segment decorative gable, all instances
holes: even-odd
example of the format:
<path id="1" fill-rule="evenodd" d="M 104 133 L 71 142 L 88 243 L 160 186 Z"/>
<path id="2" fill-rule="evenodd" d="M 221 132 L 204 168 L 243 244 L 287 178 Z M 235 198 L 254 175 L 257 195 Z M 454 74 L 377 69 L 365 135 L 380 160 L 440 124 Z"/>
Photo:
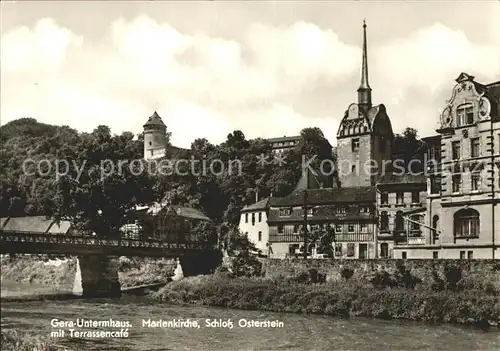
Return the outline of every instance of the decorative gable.
<path id="1" fill-rule="evenodd" d="M 475 77 L 463 72 L 458 76 L 458 78 L 456 80 L 457 83 L 460 83 L 468 81 L 473 81 Z"/>

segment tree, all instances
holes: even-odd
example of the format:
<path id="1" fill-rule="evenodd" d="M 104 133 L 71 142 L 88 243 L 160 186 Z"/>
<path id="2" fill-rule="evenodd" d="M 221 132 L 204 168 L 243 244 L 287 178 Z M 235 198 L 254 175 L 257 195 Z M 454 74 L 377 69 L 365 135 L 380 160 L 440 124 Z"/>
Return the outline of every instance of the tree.
<path id="1" fill-rule="evenodd" d="M 146 161 L 138 160 L 118 167 L 120 161 L 129 160 L 136 155 L 137 147 L 130 133 L 120 135 L 111 136 L 109 128 L 100 125 L 89 135 L 85 135 L 78 146 L 77 164 L 85 165 L 85 172 L 82 172 L 77 181 L 72 172 L 58 180 L 56 185 L 57 191 L 55 198 L 56 206 L 53 216 L 58 220 L 63 219 L 70 221 L 80 230 L 93 232 L 102 237 L 113 237 L 118 236 L 120 227 L 134 219 L 137 205 L 149 203 L 154 199 L 153 186 L 153 180 L 147 171 Z"/>

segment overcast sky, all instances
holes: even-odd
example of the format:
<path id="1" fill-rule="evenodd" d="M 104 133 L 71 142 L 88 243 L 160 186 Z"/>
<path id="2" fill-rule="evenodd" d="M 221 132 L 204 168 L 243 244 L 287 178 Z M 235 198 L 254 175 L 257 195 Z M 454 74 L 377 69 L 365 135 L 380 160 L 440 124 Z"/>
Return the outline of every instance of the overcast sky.
<path id="1" fill-rule="evenodd" d="M 349 104 L 356 101 L 360 73 L 363 17 L 367 21 L 369 71 L 374 103 L 386 105 L 395 133 L 410 125 L 418 129 L 420 136 L 433 135 L 440 112 L 451 93 L 455 78 L 464 70 L 484 84 L 500 80 L 500 1 L 346 2 L 284 2 L 155 1 L 151 2 L 85 1 L 49 2 L 1 1 L 1 124 L 22 117 L 32 117 L 44 123 L 69 125 L 81 131 L 90 131 L 100 124 L 109 125 L 114 133 L 129 131 L 139 133 L 148 117 L 157 110 L 171 132 L 174 145 L 188 147 L 195 138 L 205 137 L 214 143 L 221 143 L 232 130 L 241 129 L 248 138 L 296 135 L 303 127 L 318 126 L 333 145 L 339 123 Z"/>

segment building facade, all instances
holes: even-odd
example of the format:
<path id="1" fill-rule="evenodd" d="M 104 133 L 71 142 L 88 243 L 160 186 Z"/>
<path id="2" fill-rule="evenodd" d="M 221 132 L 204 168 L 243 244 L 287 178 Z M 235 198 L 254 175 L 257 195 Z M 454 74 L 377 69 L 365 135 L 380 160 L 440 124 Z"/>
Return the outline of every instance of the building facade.
<path id="1" fill-rule="evenodd" d="M 449 100 L 440 118 L 440 127 L 437 131 L 440 135 L 440 152 L 441 158 L 436 170 L 429 175 L 429 187 L 426 201 L 425 236 L 425 244 L 400 246 L 395 251 L 395 258 L 439 258 L 462 259 L 499 259 L 498 248 L 500 241 L 500 210 L 498 204 L 500 200 L 500 82 L 484 85 L 475 81 L 474 77 L 462 72 L 457 79 Z M 432 186 L 436 180 L 440 181 L 440 187 Z"/>
<path id="2" fill-rule="evenodd" d="M 269 227 L 267 222 L 268 220 L 268 208 L 269 198 L 266 198 L 255 203 L 244 207 L 241 212 L 239 227 L 240 232 L 246 234 L 248 238 L 263 255 L 268 255 L 269 245 Z"/>
<path id="3" fill-rule="evenodd" d="M 282 137 L 271 138 L 265 139 L 271 144 L 272 150 L 275 154 L 276 153 L 280 154 L 287 150 L 292 149 L 299 146 L 301 138 L 301 136 L 284 136 Z"/>

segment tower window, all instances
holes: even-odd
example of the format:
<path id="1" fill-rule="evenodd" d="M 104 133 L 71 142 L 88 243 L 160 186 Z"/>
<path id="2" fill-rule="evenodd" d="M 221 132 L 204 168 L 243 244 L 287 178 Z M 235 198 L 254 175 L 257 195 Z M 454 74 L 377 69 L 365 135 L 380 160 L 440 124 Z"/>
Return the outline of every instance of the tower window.
<path id="1" fill-rule="evenodd" d="M 352 150 L 353 152 L 358 151 L 360 144 L 359 138 L 354 138 L 353 140 L 352 138 L 351 144 Z"/>
<path id="2" fill-rule="evenodd" d="M 150 147 L 152 144 L 152 142 L 150 140 L 149 143 Z"/>

